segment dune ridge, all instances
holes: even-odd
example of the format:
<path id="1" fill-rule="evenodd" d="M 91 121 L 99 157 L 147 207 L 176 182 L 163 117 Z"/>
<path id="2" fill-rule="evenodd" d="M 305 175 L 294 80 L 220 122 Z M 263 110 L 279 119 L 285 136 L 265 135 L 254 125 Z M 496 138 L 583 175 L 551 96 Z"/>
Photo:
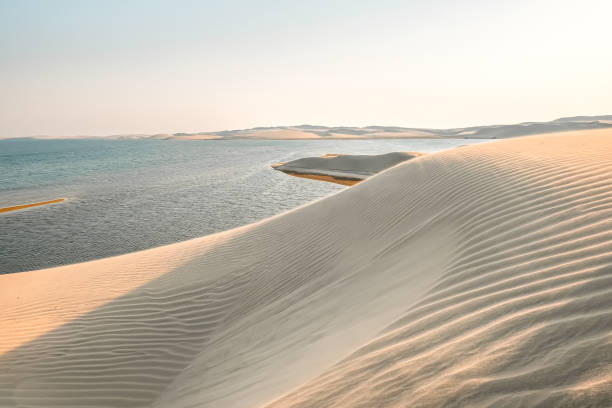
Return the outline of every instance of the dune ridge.
<path id="1" fill-rule="evenodd" d="M 595 130 L 522 138 L 477 145 L 419 157 L 389 169 L 335 195 L 261 222 L 212 236 L 132 254 L 58 268 L 0 276 L 0 304 L 4 307 L 0 328 L 11 336 L 0 336 L 0 406 L 161 407 L 345 407 L 426 407 L 605 406 L 612 398 L 612 130 Z M 41 321 L 56 322 L 38 330 Z M 81 309 L 81 302 L 92 299 L 89 307 Z M 52 291 L 43 285 L 53 281 Z"/>

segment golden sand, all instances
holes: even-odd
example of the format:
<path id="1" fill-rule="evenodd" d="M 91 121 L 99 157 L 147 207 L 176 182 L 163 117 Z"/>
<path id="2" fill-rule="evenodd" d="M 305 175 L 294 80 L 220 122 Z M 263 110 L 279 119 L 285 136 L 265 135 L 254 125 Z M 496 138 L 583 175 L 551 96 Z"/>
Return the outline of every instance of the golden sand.
<path id="1" fill-rule="evenodd" d="M 26 204 L 14 206 L 2 208 L 0 208 L 0 213 L 13 211 L 32 207 L 45 205 L 49 204 L 58 203 L 64 201 L 64 198 L 59 198 L 53 200 Z"/>
<path id="2" fill-rule="evenodd" d="M 311 179 L 329 182 L 339 184 L 350 186 L 354 185 L 358 183 L 363 180 L 361 180 L 344 178 L 340 178 L 331 176 L 323 175 L 299 173 L 287 171 L 283 171 L 283 172 L 292 176 Z"/>

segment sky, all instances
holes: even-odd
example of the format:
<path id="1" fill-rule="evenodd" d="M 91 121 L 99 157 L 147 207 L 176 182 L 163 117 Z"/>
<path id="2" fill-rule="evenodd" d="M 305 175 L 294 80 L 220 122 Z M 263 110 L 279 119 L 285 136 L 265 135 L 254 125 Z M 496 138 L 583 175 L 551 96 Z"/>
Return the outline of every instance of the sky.
<path id="1" fill-rule="evenodd" d="M 511 1 L 457 0 L 375 0 L 244 1 L 74 0 L 0 0 L 0 137 L 142 134 L 212 131 L 267 126 L 307 124 L 357 126 L 377 125 L 444 128 L 528 121 L 545 121 L 564 116 L 612 114 L 612 0 L 517 0 Z"/>

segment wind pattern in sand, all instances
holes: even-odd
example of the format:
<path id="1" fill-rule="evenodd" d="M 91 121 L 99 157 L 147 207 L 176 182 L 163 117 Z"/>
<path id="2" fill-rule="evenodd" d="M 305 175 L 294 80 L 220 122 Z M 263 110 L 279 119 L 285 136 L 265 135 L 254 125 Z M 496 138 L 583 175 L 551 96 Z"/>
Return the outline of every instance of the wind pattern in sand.
<path id="1" fill-rule="evenodd" d="M 3 315 L 0 319 L 0 407 L 246 407 L 425 407 L 606 406 L 612 397 L 612 130 L 596 130 L 530 137 L 459 148 L 410 160 L 330 197 L 250 226 L 169 246 L 81 264 L 0 277 Z"/>

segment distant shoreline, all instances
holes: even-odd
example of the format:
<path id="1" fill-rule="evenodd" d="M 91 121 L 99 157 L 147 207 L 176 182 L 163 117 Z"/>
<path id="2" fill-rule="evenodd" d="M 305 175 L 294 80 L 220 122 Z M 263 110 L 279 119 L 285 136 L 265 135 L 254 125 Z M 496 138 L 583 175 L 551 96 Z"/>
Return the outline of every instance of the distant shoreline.
<path id="1" fill-rule="evenodd" d="M 360 140 L 379 139 L 499 139 L 540 134 L 545 134 L 581 130 L 589 130 L 612 127 L 612 115 L 600 115 L 596 116 L 579 116 L 560 118 L 546 122 L 525 122 L 513 124 L 505 124 L 483 125 L 444 129 L 430 128 L 417 128 L 393 126 L 368 126 L 364 127 L 303 125 L 267 127 L 259 127 L 247 129 L 196 132 L 190 133 L 126 134 L 99 136 L 82 135 L 70 136 L 58 136 L 34 135 L 26 137 L 0 138 L 0 140 L 15 139 L 87 139 L 110 140 L 245 140 L 323 140 L 356 139 Z"/>

